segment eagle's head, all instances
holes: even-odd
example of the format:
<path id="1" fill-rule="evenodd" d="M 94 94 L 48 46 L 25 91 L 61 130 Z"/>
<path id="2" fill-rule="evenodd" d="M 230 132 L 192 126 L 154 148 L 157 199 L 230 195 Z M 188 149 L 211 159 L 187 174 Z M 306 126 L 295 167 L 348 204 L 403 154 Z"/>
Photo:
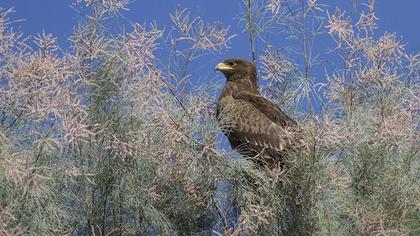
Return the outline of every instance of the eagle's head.
<path id="1" fill-rule="evenodd" d="M 254 63 L 238 58 L 231 58 L 233 59 L 228 59 L 218 64 L 215 68 L 215 70 L 221 71 L 225 76 L 228 80 L 235 80 L 243 78 L 256 77 L 256 67 Z"/>

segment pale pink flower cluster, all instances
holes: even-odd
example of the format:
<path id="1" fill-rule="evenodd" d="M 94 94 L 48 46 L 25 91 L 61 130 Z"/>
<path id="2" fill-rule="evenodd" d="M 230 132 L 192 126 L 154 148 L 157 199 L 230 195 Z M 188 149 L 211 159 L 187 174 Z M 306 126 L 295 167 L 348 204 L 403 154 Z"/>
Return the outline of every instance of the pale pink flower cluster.
<path id="1" fill-rule="evenodd" d="M 128 0 L 76 0 L 76 3 L 79 4 L 83 3 L 86 7 L 92 7 L 94 8 L 101 7 L 108 10 L 112 13 L 117 13 L 121 10 L 125 10 L 127 9 L 126 6 L 129 2 Z"/>
<path id="2" fill-rule="evenodd" d="M 372 61 L 379 60 L 385 60 L 385 62 L 392 60 L 399 60 L 404 54 L 404 47 L 397 38 L 396 33 L 386 33 L 380 37 L 378 41 L 365 41 L 368 43 L 364 47 L 368 59 Z"/>
<path id="3" fill-rule="evenodd" d="M 337 8 L 335 12 L 331 17 L 328 13 L 328 23 L 326 27 L 329 31 L 328 33 L 333 35 L 337 35 L 339 42 L 345 42 L 350 40 L 353 36 L 353 31 L 351 22 L 351 18 L 347 15 L 345 11 L 338 9 Z"/>
<path id="4" fill-rule="evenodd" d="M 268 2 L 267 7 L 271 12 L 273 15 L 277 15 L 280 9 L 281 5 L 281 0 L 271 0 L 269 1 Z"/>
<path id="5" fill-rule="evenodd" d="M 187 9 L 177 9 L 175 14 L 171 15 L 171 19 L 173 24 L 172 30 L 173 30 L 180 34 L 176 37 L 172 36 L 171 41 L 171 45 L 177 45 L 183 42 L 188 43 L 192 49 L 198 50 L 202 50 L 217 51 L 228 46 L 229 40 L 235 36 L 229 36 L 229 28 L 224 26 L 218 22 L 214 22 L 209 24 L 204 22 L 201 17 L 195 17 L 191 16 Z"/>
<path id="6" fill-rule="evenodd" d="M 253 235 L 270 225 L 285 212 L 269 200 L 278 201 L 279 196 L 266 197 L 281 185 L 286 189 L 294 187 L 295 182 L 312 181 L 310 188 L 302 188 L 302 194 L 293 197 L 303 206 L 321 204 L 328 194 L 345 193 L 354 185 L 349 169 L 340 163 L 326 164 L 330 159 L 345 157 L 352 164 L 372 157 L 362 154 L 378 146 L 388 151 L 402 152 L 418 142 L 418 125 L 416 121 L 420 108 L 419 91 L 405 85 L 411 83 L 415 84 L 420 70 L 419 55 L 407 56 L 396 34 L 386 33 L 376 41 L 370 34 L 376 27 L 376 17 L 373 12 L 374 2 L 369 1 L 369 13 L 361 13 L 358 22 L 353 25 L 350 16 L 338 8 L 333 15 L 324 16 L 328 21 L 326 27 L 331 35 L 337 38 L 338 50 L 343 50 L 344 69 L 334 71 L 320 87 L 325 96 L 321 116 L 307 115 L 307 122 L 301 120 L 298 130 L 286 130 L 288 136 L 298 136 L 293 154 L 300 156 L 290 161 L 291 169 L 258 170 L 245 161 L 233 169 L 234 161 L 226 160 L 225 155 L 219 148 L 219 130 L 214 112 L 214 99 L 204 86 L 196 90 L 187 90 L 191 76 L 188 64 L 206 52 L 216 52 L 227 48 L 231 39 L 228 28 L 217 22 L 207 23 L 200 17 L 193 17 L 184 9 L 178 9 L 171 17 L 173 25 L 167 37 L 171 53 L 169 62 L 159 61 L 156 52 L 164 40 L 165 32 L 155 25 L 133 24 L 131 31 L 109 39 L 99 31 L 102 26 L 93 24 L 79 29 L 71 38 L 72 48 L 69 53 L 62 52 L 54 35 L 43 33 L 33 37 L 35 48 L 29 47 L 19 33 L 8 28 L 7 10 L 0 13 L 0 73 L 6 82 L 0 81 L 0 101 L 5 108 L 1 107 L 0 148 L 0 174 L 4 172 L 4 180 L 14 184 L 23 195 L 29 194 L 37 200 L 51 186 L 75 187 L 82 190 L 78 200 L 88 199 L 89 203 L 102 209 L 117 207 L 96 198 L 112 187 L 122 192 L 113 192 L 105 197 L 119 203 L 116 195 L 132 194 L 128 201 L 135 201 L 136 221 L 144 204 L 166 221 L 163 211 L 155 206 L 176 207 L 167 203 L 174 197 L 185 199 L 200 211 L 209 210 L 214 191 L 207 186 L 226 178 L 238 179 L 234 172 L 251 174 L 251 180 L 257 187 L 253 189 L 239 182 L 237 187 L 243 194 L 241 213 L 237 225 L 230 229 L 226 227 L 221 235 L 240 235 L 242 230 Z M 284 83 L 297 67 L 279 51 L 271 48 L 258 58 L 263 80 Z M 355 216 L 354 221 L 363 227 L 366 233 L 379 232 L 388 219 L 386 213 L 358 208 L 353 211 L 367 211 L 362 217 L 346 208 L 340 213 Z M 94 20 L 100 23 L 102 13 L 118 13 L 128 2 L 123 0 L 77 0 L 94 10 Z M 15 216 L 1 205 L 0 210 L 0 234 L 20 234 L 13 228 L 3 228 L 9 221 L 16 222 Z M 279 15 L 282 2 L 271 0 L 263 8 Z M 316 0 L 307 0 L 308 9 L 324 12 Z M 229 213 L 215 206 L 222 219 Z M 401 66 L 406 58 L 409 64 L 403 75 Z M 89 214 L 97 214 L 93 206 Z M 138 165 L 143 168 L 141 173 L 136 169 Z M 227 130 L 232 124 L 225 124 Z"/>
<path id="7" fill-rule="evenodd" d="M 386 148 L 397 148 L 404 145 L 410 145 L 410 141 L 411 142 L 417 138 L 418 132 L 416 132 L 416 124 L 413 123 L 414 118 L 412 112 L 401 106 L 397 106 L 399 107 L 395 107 L 393 114 L 382 119 L 381 125 L 376 135 L 378 141 L 386 145 Z"/>
<path id="8" fill-rule="evenodd" d="M 25 193 L 40 194 L 47 189 L 44 185 L 50 178 L 46 176 L 39 173 L 42 167 L 36 167 L 29 165 L 28 161 L 30 160 L 30 153 L 26 151 L 20 151 L 22 152 L 17 152 L 12 155 L 11 158 L 5 159 L 4 161 L 6 176 L 7 180 L 10 180 Z"/>
<path id="9" fill-rule="evenodd" d="M 129 60 L 128 65 L 132 68 L 141 71 L 145 69 L 153 69 L 154 67 L 155 57 L 154 52 L 158 45 L 157 40 L 161 38 L 163 33 L 162 31 L 158 29 L 156 25 L 151 25 L 151 29 L 146 29 L 148 28 L 144 25 L 136 23 L 132 25 L 133 31 L 124 35 L 125 44 L 123 49 Z"/>
<path id="10" fill-rule="evenodd" d="M 63 117 L 62 118 L 62 125 L 60 128 L 64 135 L 62 139 L 64 144 L 74 144 L 76 140 L 77 141 L 81 141 L 87 143 L 90 138 L 90 136 L 95 134 L 89 129 L 89 128 L 85 121 L 86 117 L 86 114 L 81 113 L 81 114 L 72 115 L 67 115 Z"/>
<path id="11" fill-rule="evenodd" d="M 323 11 L 323 10 L 319 4 L 318 5 L 318 0 L 308 0 L 308 5 L 310 9 L 315 10 Z"/>
<path id="12" fill-rule="evenodd" d="M 294 69 L 294 65 L 291 61 L 286 59 L 279 51 L 272 49 L 268 49 L 264 55 L 260 56 L 260 60 L 262 67 L 262 78 L 269 81 L 278 82 L 282 82 L 291 74 Z"/>
<path id="13" fill-rule="evenodd" d="M 245 230 L 245 232 L 252 234 L 254 234 L 258 232 L 258 228 L 268 224 L 270 223 L 270 219 L 273 215 L 274 213 L 272 208 L 271 207 L 260 204 L 251 204 L 249 208 L 249 212 L 244 213 L 246 214 L 241 214 L 239 221 L 241 225 Z"/>
<path id="14" fill-rule="evenodd" d="M 367 31 L 371 31 L 377 28 L 377 26 L 376 22 L 378 19 L 375 14 L 375 12 L 371 12 L 367 13 L 362 12 L 358 21 L 355 26 L 359 28 Z"/>

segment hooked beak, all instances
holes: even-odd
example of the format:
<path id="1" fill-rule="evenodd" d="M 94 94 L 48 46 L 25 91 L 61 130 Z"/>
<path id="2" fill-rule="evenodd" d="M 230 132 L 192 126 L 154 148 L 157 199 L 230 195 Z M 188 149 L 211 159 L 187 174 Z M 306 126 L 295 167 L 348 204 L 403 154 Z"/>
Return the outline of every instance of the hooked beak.
<path id="1" fill-rule="evenodd" d="M 217 64 L 217 67 L 216 65 L 215 70 L 224 71 L 233 69 L 233 68 L 226 64 L 222 62 L 222 63 Z"/>

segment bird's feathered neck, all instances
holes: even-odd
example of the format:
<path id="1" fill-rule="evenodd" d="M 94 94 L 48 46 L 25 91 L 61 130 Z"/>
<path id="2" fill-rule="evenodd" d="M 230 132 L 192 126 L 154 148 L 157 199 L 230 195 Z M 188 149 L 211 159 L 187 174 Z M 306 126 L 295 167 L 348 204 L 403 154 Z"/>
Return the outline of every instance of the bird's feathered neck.
<path id="1" fill-rule="evenodd" d="M 259 90 L 258 81 L 254 79 L 248 78 L 250 79 L 244 79 L 246 78 L 242 77 L 240 79 L 233 77 L 235 75 L 232 75 L 233 78 L 229 78 L 222 92 L 222 96 L 229 95 L 235 97 L 242 92 L 246 91 L 246 92 L 254 94 L 259 94 Z"/>
<path id="2" fill-rule="evenodd" d="M 239 85 L 243 85 L 240 87 L 249 88 L 249 90 L 258 90 L 259 87 L 256 72 L 248 72 L 246 73 L 237 73 L 229 75 L 226 75 L 227 80 L 227 84 L 231 84 L 233 83 Z"/>

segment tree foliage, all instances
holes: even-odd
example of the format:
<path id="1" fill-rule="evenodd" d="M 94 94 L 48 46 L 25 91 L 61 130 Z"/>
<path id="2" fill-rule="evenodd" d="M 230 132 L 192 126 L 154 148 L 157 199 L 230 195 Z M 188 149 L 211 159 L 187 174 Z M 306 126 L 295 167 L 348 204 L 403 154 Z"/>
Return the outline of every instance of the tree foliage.
<path id="1" fill-rule="evenodd" d="M 350 13 L 338 8 L 332 14 L 329 7 L 318 4 L 316 0 L 278 1 L 244 1 L 243 23 L 245 31 L 249 32 L 251 53 L 257 62 L 260 76 L 266 82 L 262 90 L 299 120 L 301 142 L 288 155 L 284 169 L 264 170 L 253 165 L 251 160 L 241 158 L 233 151 L 221 149 L 220 132 L 214 112 L 215 91 L 221 88 L 209 86 L 192 87 L 189 73 L 192 62 L 210 53 L 219 53 L 228 47 L 233 35 L 228 28 L 217 22 L 208 23 L 184 9 L 178 9 L 170 17 L 173 24 L 167 32 L 154 25 L 133 23 L 129 32 L 118 33 L 112 32 L 112 19 L 117 18 L 127 6 L 128 0 L 77 0 L 76 7 L 89 14 L 80 21 L 71 37 L 69 48 L 62 50 L 53 35 L 44 32 L 28 38 L 13 29 L 12 10 L 0 10 L 0 235 L 207 235 L 213 233 L 220 235 L 395 235 L 420 234 L 419 127 L 419 88 L 420 54 L 408 55 L 395 33 L 386 33 L 378 37 L 374 33 L 377 26 L 374 2 L 353 5 L 359 10 Z M 317 37 L 330 37 L 336 44 L 327 55 L 338 58 L 342 68 L 320 63 L 321 53 L 311 46 Z M 278 29 L 295 42 L 296 50 L 286 50 L 273 46 L 266 38 Z M 165 45 L 169 62 L 157 56 L 158 45 Z M 259 42 L 265 45 L 259 52 L 254 45 Z"/>

